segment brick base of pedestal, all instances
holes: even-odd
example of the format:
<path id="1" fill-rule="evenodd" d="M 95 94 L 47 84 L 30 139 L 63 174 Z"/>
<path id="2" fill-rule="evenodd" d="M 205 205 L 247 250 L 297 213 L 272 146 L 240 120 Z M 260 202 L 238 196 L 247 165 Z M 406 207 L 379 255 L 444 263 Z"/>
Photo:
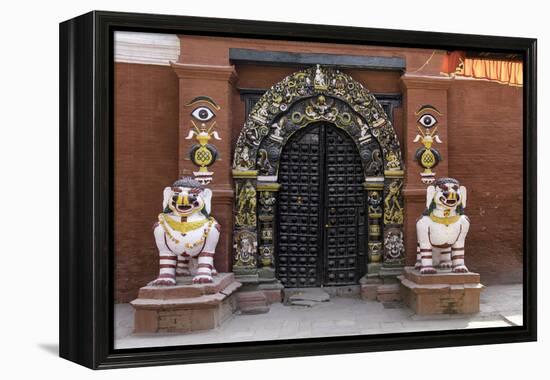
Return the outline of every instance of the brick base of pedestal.
<path id="1" fill-rule="evenodd" d="M 361 299 L 365 300 L 378 301 L 384 303 L 388 303 L 401 301 L 401 296 L 400 285 L 395 278 L 386 278 L 382 279 L 374 276 L 370 277 L 367 275 L 360 279 L 360 293 Z"/>
<path id="2" fill-rule="evenodd" d="M 406 267 L 404 271 L 403 275 L 399 276 L 401 297 L 404 303 L 409 307 L 417 314 L 421 315 L 438 314 L 466 314 L 479 312 L 480 306 L 480 293 L 484 287 L 480 282 L 480 276 L 476 273 L 462 273 L 442 272 L 430 275 L 423 275 L 412 267 Z"/>
<path id="3" fill-rule="evenodd" d="M 192 276 L 177 277 L 177 285 L 168 287 L 162 286 L 146 286 L 140 289 L 137 299 L 131 302 L 135 310 L 134 333 L 180 332 L 188 332 L 212 329 L 219 326 L 237 310 L 236 298 L 234 292 L 242 285 L 235 280 L 234 273 L 221 273 L 214 277 L 213 283 L 207 284 L 192 284 Z"/>

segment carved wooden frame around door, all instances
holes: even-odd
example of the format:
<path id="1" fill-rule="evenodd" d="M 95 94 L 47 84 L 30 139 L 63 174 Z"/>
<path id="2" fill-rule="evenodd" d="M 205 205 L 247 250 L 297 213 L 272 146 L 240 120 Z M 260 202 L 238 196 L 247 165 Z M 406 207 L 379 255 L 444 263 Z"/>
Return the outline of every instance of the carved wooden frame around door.
<path id="1" fill-rule="evenodd" d="M 329 122 L 344 131 L 353 139 L 363 163 L 364 177 L 364 188 L 367 193 L 369 249 L 369 262 L 392 266 L 402 265 L 404 260 L 403 227 L 403 201 L 402 192 L 404 171 L 399 143 L 391 122 L 378 101 L 362 84 L 336 69 L 317 65 L 289 76 L 272 86 L 257 102 L 250 113 L 240 133 L 235 149 L 233 164 L 233 174 L 235 189 L 234 246 L 233 272 L 241 276 L 249 276 L 267 280 L 275 278 L 274 262 L 276 218 L 279 164 L 283 148 L 292 134 L 314 122 Z"/>

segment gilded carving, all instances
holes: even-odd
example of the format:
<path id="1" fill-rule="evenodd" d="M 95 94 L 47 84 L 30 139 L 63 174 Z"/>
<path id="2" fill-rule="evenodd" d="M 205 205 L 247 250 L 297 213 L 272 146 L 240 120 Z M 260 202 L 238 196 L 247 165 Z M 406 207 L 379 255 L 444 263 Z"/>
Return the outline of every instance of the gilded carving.
<path id="1" fill-rule="evenodd" d="M 238 226 L 245 226 L 256 227 L 256 188 L 250 181 L 246 181 L 243 186 L 238 192 L 238 205 L 235 217 L 235 221 Z"/>
<path id="2" fill-rule="evenodd" d="M 386 169 L 389 171 L 399 170 L 401 166 L 399 159 L 395 153 L 396 152 L 391 152 L 391 151 L 387 153 L 386 158 Z"/>
<path id="3" fill-rule="evenodd" d="M 439 150 L 433 147 L 433 144 L 442 142 L 437 132 L 438 126 L 437 128 L 438 121 L 435 114 L 442 115 L 434 106 L 428 105 L 424 105 L 414 114 L 419 117 L 417 121 L 417 126 L 419 133 L 412 142 L 421 142 L 423 146 L 418 148 L 415 153 L 415 159 L 424 170 L 420 174 L 422 183 L 429 185 L 434 182 L 436 173 L 431 170 L 436 167 L 442 158 Z"/>
<path id="4" fill-rule="evenodd" d="M 271 164 L 269 160 L 268 153 L 265 149 L 260 149 L 259 151 L 258 164 L 258 168 L 260 175 L 268 175 L 272 170 L 273 169 Z"/>
<path id="5" fill-rule="evenodd" d="M 381 234 L 381 232 L 380 225 L 376 224 L 371 224 L 367 227 L 369 227 L 369 235 L 372 236 L 380 236 Z"/>
<path id="6" fill-rule="evenodd" d="M 391 229 L 385 234 L 384 245 L 384 262 L 391 263 L 401 263 L 403 259 L 405 250 L 404 246 L 403 237 L 403 232 L 398 229 Z"/>
<path id="7" fill-rule="evenodd" d="M 369 235 L 377 237 L 372 242 L 373 261 L 384 251 L 382 233 L 386 236 L 386 225 L 399 232 L 402 228 L 403 216 L 402 185 L 403 165 L 399 142 L 392 125 L 380 104 L 363 85 L 337 69 L 317 65 L 288 76 L 271 87 L 256 103 L 243 127 L 236 144 L 233 165 L 233 169 L 241 173 L 257 170 L 261 176 L 277 176 L 282 148 L 293 133 L 313 122 L 327 121 L 346 131 L 356 143 L 365 166 L 364 177 L 385 177 L 385 187 L 377 191 L 369 206 L 369 214 L 379 216 L 374 223 L 369 222 Z M 267 226 L 266 215 L 274 215 L 275 198 L 261 192 L 258 197 L 259 207 L 258 214 L 261 226 L 256 226 L 256 183 L 248 183 L 236 176 L 236 227 L 246 226 L 259 242 L 261 261 L 264 247 L 271 247 L 272 242 L 267 240 L 267 234 L 273 233 L 273 227 Z"/>
<path id="8" fill-rule="evenodd" d="M 366 169 L 366 175 L 368 176 L 372 176 L 381 175 L 383 171 L 382 172 L 383 167 L 383 163 L 380 149 L 376 148 L 372 150 L 370 161 Z"/>
<path id="9" fill-rule="evenodd" d="M 325 90 L 327 89 L 327 85 L 325 80 L 324 73 L 322 72 L 319 64 L 317 64 L 315 73 L 314 84 L 316 90 Z"/>
<path id="10" fill-rule="evenodd" d="M 270 139 L 271 139 L 276 142 L 281 143 L 283 142 L 284 134 L 283 128 L 285 120 L 284 116 L 278 122 L 272 124 L 273 131 L 270 135 Z"/>
<path id="11" fill-rule="evenodd" d="M 314 120 L 325 120 L 334 122 L 341 127 L 350 124 L 359 124 L 351 120 L 358 119 L 348 112 L 349 116 L 341 113 L 335 105 L 334 100 L 338 99 L 350 106 L 355 113 L 359 115 L 362 123 L 368 127 L 358 125 L 359 130 L 363 137 L 367 137 L 366 129 L 371 129 L 371 135 L 377 139 L 383 150 L 383 157 L 387 158 L 389 154 L 392 159 L 386 166 L 386 170 L 393 169 L 402 170 L 401 155 L 398 140 L 391 124 L 382 108 L 371 93 L 360 83 L 355 81 L 349 76 L 336 69 L 320 66 L 316 66 L 294 73 L 275 85 L 260 98 L 252 110 L 249 118 L 245 124 L 236 145 L 233 165 L 234 169 L 247 170 L 255 168 L 259 147 L 262 139 L 272 130 L 269 138 L 285 138 L 280 121 L 276 126 L 272 125 L 281 112 L 289 110 L 292 104 L 303 98 L 312 98 L 307 109 L 294 116 L 293 122 L 299 124 Z"/>
<path id="12" fill-rule="evenodd" d="M 215 146 L 208 142 L 212 139 L 221 140 L 217 131 L 213 130 L 216 125 L 216 116 L 215 112 L 221 109 L 211 98 L 204 96 L 199 96 L 189 102 L 186 107 L 196 106 L 191 113 L 191 120 L 192 128 L 184 139 L 189 140 L 194 137 L 198 143 L 192 146 L 190 152 L 190 158 L 193 163 L 199 167 L 198 171 L 193 172 L 195 179 L 204 185 L 212 181 L 214 173 L 208 170 L 208 167 L 212 165 L 216 160 L 218 156 L 218 152 Z"/>
<path id="13" fill-rule="evenodd" d="M 401 189 L 403 184 L 402 180 L 394 180 L 389 184 L 387 193 L 384 199 L 384 224 L 403 224 L 403 208 L 401 204 Z"/>
<path id="14" fill-rule="evenodd" d="M 260 261 L 263 267 L 268 267 L 272 266 L 274 261 L 273 246 L 267 245 L 266 246 L 262 246 L 260 249 Z"/>
<path id="15" fill-rule="evenodd" d="M 368 245 L 368 252 L 369 262 L 374 263 L 380 262 L 382 259 L 383 249 L 382 242 L 380 241 L 375 241 L 373 242 L 369 242 Z"/>
<path id="16" fill-rule="evenodd" d="M 272 215 L 274 213 L 275 199 L 273 192 L 265 191 L 261 191 L 260 194 L 259 198 L 260 206 L 260 214 L 268 214 Z"/>
<path id="17" fill-rule="evenodd" d="M 371 190 L 368 194 L 368 213 L 370 218 L 381 218 L 382 214 L 382 197 L 379 191 Z"/>
<path id="18" fill-rule="evenodd" d="M 236 233 L 235 238 L 235 246 L 236 252 L 234 265 L 238 267 L 256 267 L 257 263 L 256 253 L 257 251 L 257 241 L 256 234 L 250 231 L 246 230 L 241 230 Z"/>

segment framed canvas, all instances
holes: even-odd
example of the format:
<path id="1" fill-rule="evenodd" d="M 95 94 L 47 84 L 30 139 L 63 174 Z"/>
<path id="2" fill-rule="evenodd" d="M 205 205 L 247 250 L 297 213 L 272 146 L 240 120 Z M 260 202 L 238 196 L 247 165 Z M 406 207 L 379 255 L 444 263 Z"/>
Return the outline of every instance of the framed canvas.
<path id="1" fill-rule="evenodd" d="M 520 38 L 95 11 L 60 23 L 60 356 L 93 369 L 109 368 L 533 341 L 536 337 L 536 39 Z"/>

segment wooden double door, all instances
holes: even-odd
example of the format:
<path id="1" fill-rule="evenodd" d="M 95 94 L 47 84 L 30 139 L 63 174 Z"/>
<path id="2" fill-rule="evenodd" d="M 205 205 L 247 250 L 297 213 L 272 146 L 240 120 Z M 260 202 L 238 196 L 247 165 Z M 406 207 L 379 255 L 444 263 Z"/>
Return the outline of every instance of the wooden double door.
<path id="1" fill-rule="evenodd" d="M 367 234 L 366 228 L 367 224 L 366 197 L 363 186 L 364 178 L 362 162 L 354 142 L 344 131 L 329 123 L 316 123 L 296 132 L 289 140 L 283 149 L 281 157 L 278 176 L 281 187 L 279 192 L 277 234 L 276 264 L 278 277 L 285 287 L 311 287 L 348 285 L 357 284 L 360 277 L 366 272 Z"/>

